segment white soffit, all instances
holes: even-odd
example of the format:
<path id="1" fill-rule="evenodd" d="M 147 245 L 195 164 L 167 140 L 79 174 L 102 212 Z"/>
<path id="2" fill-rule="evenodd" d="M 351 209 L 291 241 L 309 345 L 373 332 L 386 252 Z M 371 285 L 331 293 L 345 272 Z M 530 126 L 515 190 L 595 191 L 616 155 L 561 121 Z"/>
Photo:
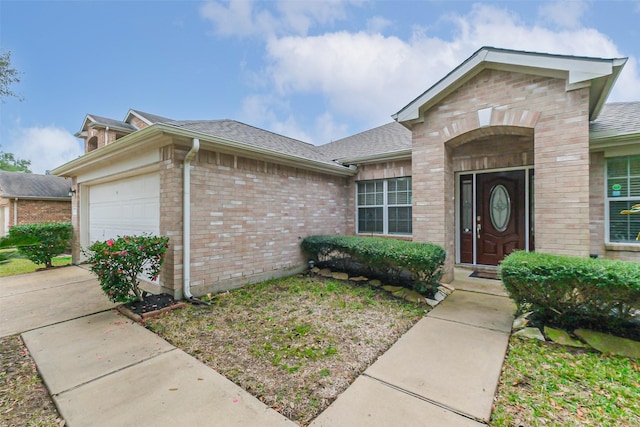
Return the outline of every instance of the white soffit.
<path id="1" fill-rule="evenodd" d="M 398 122 L 408 122 L 420 119 L 421 111 L 431 106 L 443 98 L 484 69 L 494 69 L 519 72 L 550 77 L 567 79 L 567 90 L 590 86 L 592 81 L 599 79 L 612 79 L 608 84 L 601 85 L 592 92 L 592 97 L 597 99 L 592 100 L 594 110 L 599 109 L 622 68 L 626 62 L 627 58 L 608 59 L 557 55 L 500 49 L 489 47 L 483 47 L 421 95 L 398 112 L 392 116 Z M 590 111 L 592 116 L 597 115 L 597 111 Z"/>

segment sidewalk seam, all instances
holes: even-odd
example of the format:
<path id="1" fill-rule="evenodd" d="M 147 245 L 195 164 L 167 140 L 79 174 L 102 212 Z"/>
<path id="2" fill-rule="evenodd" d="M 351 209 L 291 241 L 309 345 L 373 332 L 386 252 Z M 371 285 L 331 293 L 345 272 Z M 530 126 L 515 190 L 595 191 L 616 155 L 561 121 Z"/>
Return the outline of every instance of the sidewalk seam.
<path id="1" fill-rule="evenodd" d="M 424 317 L 426 318 L 430 318 L 453 323 L 457 324 L 485 330 L 511 335 L 511 330 L 507 332 L 503 330 L 476 325 L 460 321 L 449 319 L 447 319 L 436 316 L 431 315 L 431 313 L 429 313 Z"/>
<path id="2" fill-rule="evenodd" d="M 53 323 L 39 326 L 26 330 L 15 333 L 9 335 L 13 335 L 17 334 L 21 336 L 25 333 L 35 331 L 39 329 L 43 329 L 48 327 L 57 325 L 71 321 L 88 317 L 98 314 L 110 311 L 114 311 L 114 308 L 109 308 L 102 310 L 93 312 L 89 314 L 82 315 L 75 317 L 58 321 Z"/>
<path id="3" fill-rule="evenodd" d="M 378 382 L 383 385 L 423 401 L 433 405 L 450 412 L 454 413 L 463 417 L 483 424 L 488 425 L 488 421 L 474 416 L 436 401 L 420 395 L 385 381 L 365 373 L 360 376 L 364 376 Z"/>
<path id="4" fill-rule="evenodd" d="M 162 355 L 166 354 L 173 351 L 178 350 L 176 347 L 171 348 L 153 355 L 137 361 L 128 365 L 115 370 L 104 374 L 84 382 L 76 385 L 70 388 L 51 395 L 53 397 L 59 397 L 65 393 L 72 391 L 91 383 L 114 374 L 138 365 Z"/>
<path id="5" fill-rule="evenodd" d="M 31 293 L 45 291 L 43 290 L 56 289 L 62 287 L 73 285 L 85 282 L 93 281 L 97 280 L 94 278 L 88 278 L 90 279 L 86 279 L 73 282 L 65 283 L 55 286 L 53 286 L 45 288 L 41 288 L 17 293 L 8 295 L 0 296 L 0 299 L 5 298 L 10 298 L 15 296 L 26 295 Z"/>

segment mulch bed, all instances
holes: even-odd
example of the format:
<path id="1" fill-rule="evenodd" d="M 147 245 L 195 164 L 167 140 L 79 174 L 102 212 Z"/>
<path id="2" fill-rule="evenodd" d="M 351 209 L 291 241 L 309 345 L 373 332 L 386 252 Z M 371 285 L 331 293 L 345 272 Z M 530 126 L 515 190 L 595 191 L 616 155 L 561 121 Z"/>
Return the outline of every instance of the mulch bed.
<path id="1" fill-rule="evenodd" d="M 117 308 L 119 312 L 135 321 L 141 322 L 148 318 L 154 317 L 168 311 L 184 307 L 186 303 L 182 302 L 178 302 L 170 295 L 165 293 L 159 294 L 151 294 L 144 291 L 142 301 L 135 301 L 121 305 Z"/>

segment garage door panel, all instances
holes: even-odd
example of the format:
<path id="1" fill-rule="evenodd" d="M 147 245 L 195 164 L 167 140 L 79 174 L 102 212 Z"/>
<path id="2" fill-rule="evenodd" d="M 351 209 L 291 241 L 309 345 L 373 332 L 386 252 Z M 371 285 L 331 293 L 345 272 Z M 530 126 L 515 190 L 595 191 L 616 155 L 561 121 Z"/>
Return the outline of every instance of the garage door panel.
<path id="1" fill-rule="evenodd" d="M 147 233 L 159 234 L 159 173 L 153 173 L 140 176 L 127 178 L 112 182 L 95 185 L 90 187 L 89 200 L 89 229 L 90 241 L 103 240 L 118 236 Z"/>

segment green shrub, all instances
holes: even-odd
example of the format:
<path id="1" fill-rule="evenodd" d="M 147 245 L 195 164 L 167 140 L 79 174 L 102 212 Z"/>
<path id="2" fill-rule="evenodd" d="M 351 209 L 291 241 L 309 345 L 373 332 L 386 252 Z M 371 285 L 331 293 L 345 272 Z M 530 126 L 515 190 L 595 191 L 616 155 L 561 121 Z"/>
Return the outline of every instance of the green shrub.
<path id="1" fill-rule="evenodd" d="M 513 253 L 502 261 L 500 272 L 502 280 L 510 296 L 521 309 L 534 311 L 541 320 L 558 325 L 572 328 L 578 326 L 603 326 L 612 331 L 628 322 L 633 318 L 635 310 L 640 309 L 640 263 L 597 259 L 581 258 L 519 251 Z"/>
<path id="2" fill-rule="evenodd" d="M 431 243 L 412 242 L 388 238 L 367 237 L 359 236 L 333 236 L 317 235 L 305 238 L 302 242 L 301 247 L 306 254 L 316 261 L 321 262 L 331 260 L 352 259 L 360 263 L 371 271 L 398 278 L 406 271 L 411 275 L 414 287 L 418 292 L 423 292 L 438 285 L 443 273 L 444 264 L 446 253 L 442 247 Z"/>
<path id="3" fill-rule="evenodd" d="M 17 246 L 19 253 L 35 263 L 44 265 L 48 268 L 52 267 L 52 258 L 64 252 L 68 247 L 73 234 L 73 228 L 71 223 L 40 223 L 36 224 L 15 225 L 9 229 L 9 240 L 16 242 L 31 242 L 31 244 L 26 244 Z"/>
<path id="4" fill-rule="evenodd" d="M 168 246 L 169 238 L 149 235 L 142 236 L 129 236 L 119 237 L 102 242 L 95 242 L 84 252 L 88 258 L 88 262 L 93 264 L 90 269 L 97 276 L 103 291 L 112 302 L 128 302 L 142 299 L 142 294 L 140 290 L 138 277 L 143 275 L 156 281 L 164 260 Z"/>

